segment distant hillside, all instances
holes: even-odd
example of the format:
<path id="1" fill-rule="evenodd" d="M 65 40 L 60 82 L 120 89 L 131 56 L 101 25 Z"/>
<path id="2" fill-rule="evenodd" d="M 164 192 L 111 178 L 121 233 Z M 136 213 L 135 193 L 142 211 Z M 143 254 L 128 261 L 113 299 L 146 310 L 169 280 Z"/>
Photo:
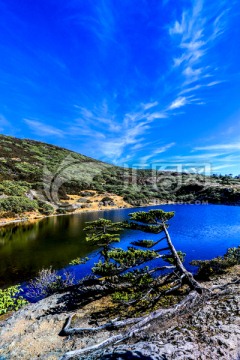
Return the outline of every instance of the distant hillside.
<path id="1" fill-rule="evenodd" d="M 94 190 L 95 194 L 116 195 L 122 197 L 123 201 L 136 206 L 145 204 L 161 202 L 183 202 L 206 201 L 213 203 L 240 204 L 240 180 L 229 176 L 216 176 L 208 177 L 197 174 L 182 173 L 150 170 L 144 170 L 126 169 L 101 162 L 66 149 L 40 142 L 31 140 L 14 138 L 9 136 L 0 135 L 0 213 L 13 212 L 21 213 L 23 209 L 50 212 L 55 211 L 61 201 L 64 205 L 69 199 L 68 195 L 80 196 L 82 190 Z M 53 208 L 46 209 L 52 202 Z M 25 204 L 17 208 L 21 201 Z"/>
<path id="2" fill-rule="evenodd" d="M 109 165 L 103 163 L 72 151 L 52 145 L 32 140 L 15 138 L 10 136 L 0 135 L 0 180 L 23 180 L 32 183 L 37 182 L 42 178 L 44 165 L 51 171 L 56 171 L 63 161 L 69 156 L 70 156 L 78 162 L 83 164 L 83 169 L 86 169 L 85 164 L 90 162 L 94 164 L 95 167 L 101 169 Z"/>

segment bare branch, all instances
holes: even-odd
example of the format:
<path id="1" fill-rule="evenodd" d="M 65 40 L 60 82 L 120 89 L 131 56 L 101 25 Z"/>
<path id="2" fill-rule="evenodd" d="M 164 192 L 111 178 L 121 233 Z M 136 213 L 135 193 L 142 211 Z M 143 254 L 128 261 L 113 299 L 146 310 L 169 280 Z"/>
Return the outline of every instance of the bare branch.
<path id="1" fill-rule="evenodd" d="M 131 338 L 135 334 L 142 330 L 152 321 L 157 319 L 161 317 L 170 316 L 174 316 L 183 311 L 184 310 L 188 310 L 194 306 L 201 298 L 197 292 L 193 291 L 181 302 L 173 307 L 169 309 L 161 309 L 153 312 L 148 315 L 141 317 L 139 321 L 127 331 L 121 334 L 115 335 L 96 345 L 82 349 L 79 349 L 65 353 L 60 360 L 69 360 L 74 358 L 74 357 L 89 353 L 91 353 L 104 348 L 110 345 L 118 343 L 122 341 Z"/>
<path id="2" fill-rule="evenodd" d="M 93 328 L 71 328 L 71 323 L 74 316 L 75 315 L 71 315 L 68 319 L 66 323 L 61 332 L 61 335 L 71 335 L 80 334 L 84 332 L 97 332 L 103 330 L 112 330 L 134 324 L 140 321 L 142 317 L 136 318 L 132 318 L 120 321 L 116 319 L 109 321 L 109 322 L 97 327 Z"/>

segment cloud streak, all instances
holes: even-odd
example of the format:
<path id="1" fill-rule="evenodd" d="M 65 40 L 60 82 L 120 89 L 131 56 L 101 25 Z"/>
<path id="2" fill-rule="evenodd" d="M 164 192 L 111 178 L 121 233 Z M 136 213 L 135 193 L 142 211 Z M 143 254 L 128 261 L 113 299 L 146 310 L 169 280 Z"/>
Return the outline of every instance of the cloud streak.
<path id="1" fill-rule="evenodd" d="M 205 87 L 210 87 L 219 84 L 223 80 L 215 78 L 218 74 L 214 61 L 208 61 L 211 59 L 210 54 L 218 39 L 224 32 L 227 26 L 227 16 L 230 10 L 224 5 L 228 4 L 223 0 L 213 6 L 213 4 L 202 0 L 193 0 L 191 9 L 183 9 L 180 18 L 176 20 L 169 28 L 169 34 L 177 50 L 178 54 L 173 57 L 173 71 L 181 74 L 181 89 L 180 94 L 187 93 L 195 94 L 198 89 Z M 193 99 L 184 103 L 184 105 L 194 102 Z M 208 80 L 209 78 L 214 78 L 210 83 Z"/>
<path id="2" fill-rule="evenodd" d="M 151 153 L 151 154 L 141 157 L 140 162 L 140 163 L 144 165 L 148 164 L 149 160 L 152 159 L 156 158 L 159 155 L 166 152 L 169 149 L 176 145 L 173 141 L 172 143 L 167 144 L 159 148 L 158 148 Z"/>
<path id="3" fill-rule="evenodd" d="M 39 137 L 46 136 L 52 136 L 63 137 L 65 136 L 65 132 L 64 131 L 50 125 L 47 125 L 39 121 L 35 120 L 28 119 L 24 119 L 24 122 L 32 129 L 30 130 L 39 136 Z"/>
<path id="4" fill-rule="evenodd" d="M 235 151 L 240 150 L 240 143 L 232 143 L 228 144 L 215 144 L 213 145 L 203 146 L 196 147 L 192 150 L 197 151 L 205 151 L 218 150 Z"/>

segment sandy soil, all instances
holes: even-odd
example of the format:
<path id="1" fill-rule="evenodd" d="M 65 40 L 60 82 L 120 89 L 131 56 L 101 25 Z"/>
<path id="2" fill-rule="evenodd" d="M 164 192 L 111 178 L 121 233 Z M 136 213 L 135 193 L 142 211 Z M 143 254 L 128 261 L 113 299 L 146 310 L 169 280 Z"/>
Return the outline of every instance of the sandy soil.
<path id="1" fill-rule="evenodd" d="M 74 195 L 68 194 L 70 200 L 62 202 L 67 205 L 74 205 L 81 204 L 77 201 L 81 198 L 85 199 L 90 201 L 88 203 L 84 203 L 85 207 L 77 209 L 67 214 L 72 214 L 92 211 L 96 211 L 116 209 L 123 208 L 129 208 L 133 206 L 124 201 L 122 197 L 114 194 L 108 193 L 98 195 L 96 191 L 90 190 L 85 191 L 90 191 L 95 194 L 93 196 L 83 197 L 79 195 Z M 0 226 L 2 226 L 14 223 L 33 222 L 48 217 L 37 212 L 26 212 L 20 216 L 12 217 L 5 217 L 0 215 Z M 107 196 L 113 199 L 114 205 L 100 205 L 101 199 L 106 196 Z M 60 216 L 57 214 L 53 214 L 52 216 Z"/>

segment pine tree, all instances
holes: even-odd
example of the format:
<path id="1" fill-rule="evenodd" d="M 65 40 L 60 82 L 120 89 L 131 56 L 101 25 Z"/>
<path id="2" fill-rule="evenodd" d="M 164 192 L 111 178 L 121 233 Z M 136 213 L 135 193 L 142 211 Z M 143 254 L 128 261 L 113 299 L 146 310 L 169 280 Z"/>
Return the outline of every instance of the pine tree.
<path id="1" fill-rule="evenodd" d="M 176 250 L 171 240 L 168 230 L 169 225 L 168 221 L 173 218 L 175 212 L 165 212 L 162 210 L 151 210 L 147 212 L 137 212 L 130 214 L 130 221 L 122 224 L 115 224 L 108 220 L 100 219 L 90 223 L 85 230 L 89 232 L 87 240 L 99 245 L 103 247 L 101 253 L 104 259 L 104 263 L 99 264 L 95 264 L 95 272 L 99 275 L 107 275 L 106 280 L 110 287 L 115 291 L 113 297 L 116 301 L 122 301 L 128 304 L 139 303 L 147 300 L 149 304 L 154 304 L 163 296 L 180 288 L 184 282 L 190 286 L 191 291 L 185 298 L 185 299 L 170 309 L 161 309 L 155 310 L 146 315 L 134 318 L 128 318 L 123 320 L 115 319 L 108 322 L 95 328 L 71 328 L 72 316 L 70 316 L 63 329 L 64 335 L 79 334 L 83 332 L 95 332 L 103 330 L 110 330 L 122 328 L 129 326 L 131 327 L 124 332 L 112 336 L 100 343 L 83 349 L 77 349 L 66 353 L 60 360 L 69 360 L 96 351 L 120 341 L 128 339 L 147 327 L 151 321 L 167 316 L 175 316 L 187 309 L 193 308 L 198 303 L 202 302 L 203 294 L 207 298 L 208 291 L 199 284 L 185 268 L 182 262 L 185 254 Z M 156 241 L 150 240 L 141 240 L 133 242 L 132 245 L 144 248 L 140 250 L 130 246 L 127 250 L 119 249 L 110 249 L 110 244 L 120 239 L 119 231 L 123 228 L 122 227 L 133 230 L 139 230 L 146 233 L 159 234 L 163 233 L 165 235 Z M 170 263 L 170 266 L 155 266 L 150 269 L 147 267 L 143 268 L 139 266 L 158 257 Z M 156 245 L 166 239 L 167 247 L 152 250 Z M 165 269 L 171 272 L 164 276 L 153 276 Z M 162 252 L 169 250 L 168 254 Z M 106 292 L 106 285 L 104 288 Z"/>

